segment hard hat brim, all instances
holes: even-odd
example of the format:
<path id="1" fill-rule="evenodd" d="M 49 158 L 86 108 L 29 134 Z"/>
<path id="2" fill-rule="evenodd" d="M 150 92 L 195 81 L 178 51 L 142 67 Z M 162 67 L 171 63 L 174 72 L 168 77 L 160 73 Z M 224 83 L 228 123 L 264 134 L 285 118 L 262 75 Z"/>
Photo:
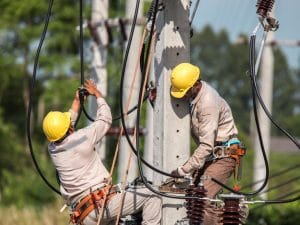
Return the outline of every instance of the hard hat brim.
<path id="1" fill-rule="evenodd" d="M 176 89 L 178 88 L 171 87 L 171 95 L 175 98 L 182 98 L 184 97 L 186 93 L 189 89 L 182 90 Z"/>
<path id="2" fill-rule="evenodd" d="M 63 113 L 66 117 L 66 118 L 71 120 L 71 113 L 69 112 L 65 112 Z"/>

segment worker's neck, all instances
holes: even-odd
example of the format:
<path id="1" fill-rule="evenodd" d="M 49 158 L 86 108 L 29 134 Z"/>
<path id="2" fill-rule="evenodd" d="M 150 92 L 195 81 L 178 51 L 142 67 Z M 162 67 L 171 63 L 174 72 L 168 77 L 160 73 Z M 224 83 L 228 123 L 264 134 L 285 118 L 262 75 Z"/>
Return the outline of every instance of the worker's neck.
<path id="1" fill-rule="evenodd" d="M 202 85 L 201 81 L 197 81 L 194 86 L 193 86 L 191 95 L 190 100 L 191 101 L 192 101 L 196 98 L 202 87 Z"/>

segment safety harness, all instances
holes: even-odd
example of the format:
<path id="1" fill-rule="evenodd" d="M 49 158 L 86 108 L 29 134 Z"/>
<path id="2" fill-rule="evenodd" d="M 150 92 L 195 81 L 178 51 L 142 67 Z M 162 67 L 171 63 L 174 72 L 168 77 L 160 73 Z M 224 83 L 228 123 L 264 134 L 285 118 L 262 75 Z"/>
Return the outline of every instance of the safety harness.
<path id="1" fill-rule="evenodd" d="M 242 174 L 242 161 L 243 157 L 246 153 L 246 149 L 243 143 L 238 140 L 240 139 L 236 138 L 231 138 L 231 139 L 225 142 L 217 142 L 213 150 L 212 156 L 209 160 L 214 160 L 224 158 L 228 158 L 230 157 L 235 159 L 234 181 L 234 184 L 233 189 L 237 191 L 241 189 L 240 185 L 237 183 L 241 180 Z"/>
<path id="2" fill-rule="evenodd" d="M 86 217 L 91 211 L 95 210 L 99 215 L 100 210 L 110 201 L 112 197 L 116 195 L 119 191 L 118 187 L 116 186 L 107 185 L 104 188 L 98 189 L 90 193 L 74 205 L 72 211 L 73 212 L 70 216 L 70 220 L 69 223 L 71 223 L 79 225 L 83 224 L 83 222 Z"/>

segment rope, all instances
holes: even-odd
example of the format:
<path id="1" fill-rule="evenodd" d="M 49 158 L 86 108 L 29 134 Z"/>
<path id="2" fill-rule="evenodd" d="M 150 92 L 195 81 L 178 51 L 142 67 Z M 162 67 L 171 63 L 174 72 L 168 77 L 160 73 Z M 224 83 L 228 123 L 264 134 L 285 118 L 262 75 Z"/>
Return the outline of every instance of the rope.
<path id="1" fill-rule="evenodd" d="M 119 208 L 116 221 L 116 225 L 117 225 L 120 219 L 123 206 L 124 202 L 125 194 L 125 190 L 128 176 L 128 172 L 130 167 L 132 156 L 132 151 L 130 151 L 127 164 L 126 171 L 122 181 L 122 193 Z M 132 93 L 133 89 L 133 85 L 135 81 L 137 73 L 139 66 L 139 60 L 136 65 L 133 79 L 131 84 L 129 98 L 125 109 L 128 110 L 130 101 L 131 101 Z M 139 55 L 138 59 L 140 59 L 141 54 L 143 45 L 146 35 L 147 29 L 146 31 L 146 27 L 143 32 L 143 33 L 140 46 L 139 49 Z M 133 137 L 137 136 L 136 135 L 136 128 L 134 128 L 134 132 Z M 122 134 L 124 127 L 122 127 L 120 135 Z"/>
<path id="2" fill-rule="evenodd" d="M 112 163 L 111 169 L 110 170 L 110 174 L 109 176 L 111 179 L 113 172 L 116 162 L 119 150 L 119 144 L 121 135 L 119 135 L 119 136 L 116 147 L 113 160 Z M 104 205 L 106 204 L 107 196 L 110 191 L 110 188 L 109 188 L 107 193 L 105 193 L 103 200 L 103 207 L 100 208 L 99 215 L 97 221 L 97 225 L 99 225 L 103 216 L 104 210 Z M 121 132 L 122 134 L 122 131 Z"/>
<path id="3" fill-rule="evenodd" d="M 125 115 L 126 117 L 128 116 L 128 112 L 129 106 L 132 96 L 133 88 L 137 75 L 137 74 L 139 67 L 139 63 L 137 63 L 135 69 L 133 78 L 131 83 L 129 96 L 128 99 L 125 110 L 126 111 Z M 119 151 L 119 145 L 124 128 L 122 127 L 120 131 L 117 143 L 113 160 L 110 171 L 110 177 L 111 179 L 114 170 L 117 158 Z M 132 156 L 132 151 L 130 151 L 130 154 L 128 160 L 125 176 L 123 179 L 121 191 L 125 190 L 125 185 L 127 181 L 127 176 Z M 146 34 L 146 30 L 145 28 L 142 36 L 141 43 L 139 49 L 139 56 L 140 58 L 143 43 L 145 39 Z M 117 222 L 119 221 L 122 207 L 123 205 L 123 193 L 125 193 L 126 192 L 122 192 L 122 195 L 118 214 L 117 218 Z M 102 207 L 98 218 L 97 225 L 99 225 L 101 221 L 104 211 L 104 207 Z M 107 197 L 108 191 L 104 196 L 104 204 L 105 204 Z M 136 129 L 134 129 L 134 137 L 136 134 Z"/>

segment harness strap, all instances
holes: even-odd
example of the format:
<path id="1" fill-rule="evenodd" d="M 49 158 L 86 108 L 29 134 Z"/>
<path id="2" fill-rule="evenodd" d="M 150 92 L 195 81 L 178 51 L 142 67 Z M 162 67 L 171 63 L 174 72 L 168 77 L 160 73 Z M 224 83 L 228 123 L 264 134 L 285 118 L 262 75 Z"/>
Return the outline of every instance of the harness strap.
<path id="1" fill-rule="evenodd" d="M 88 216 L 91 211 L 96 210 L 97 210 L 96 213 L 99 213 L 101 208 L 103 208 L 105 204 L 107 204 L 112 197 L 118 192 L 117 188 L 114 186 L 109 185 L 101 189 L 98 189 L 92 192 L 83 198 L 77 203 L 73 212 L 70 216 L 70 223 L 81 225 L 84 219 Z M 105 198 L 103 197 L 108 196 Z"/>

